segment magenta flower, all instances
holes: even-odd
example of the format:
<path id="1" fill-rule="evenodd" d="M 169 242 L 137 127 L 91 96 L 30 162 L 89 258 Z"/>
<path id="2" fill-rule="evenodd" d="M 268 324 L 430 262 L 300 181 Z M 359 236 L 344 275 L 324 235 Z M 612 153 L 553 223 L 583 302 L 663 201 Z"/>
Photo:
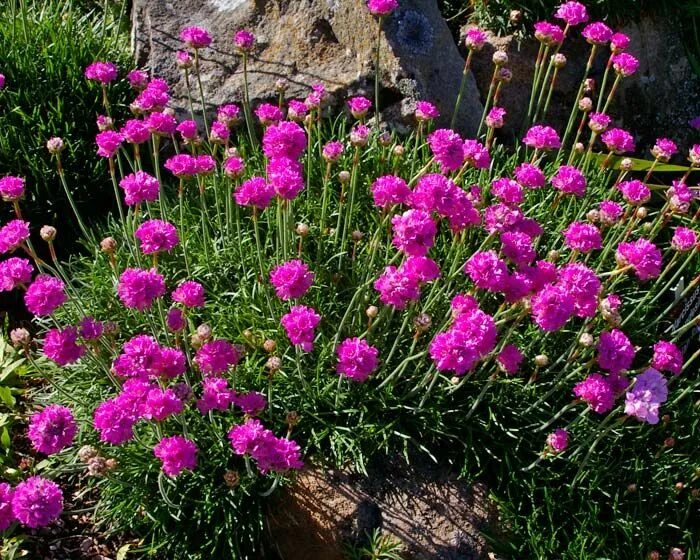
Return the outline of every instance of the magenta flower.
<path id="1" fill-rule="evenodd" d="M 197 160 L 194 156 L 187 154 L 177 154 L 167 159 L 164 165 L 164 167 L 177 177 L 182 178 L 196 175 L 198 173 Z"/>
<path id="2" fill-rule="evenodd" d="M 578 197 L 584 196 L 587 184 L 585 177 L 581 171 L 575 167 L 566 165 L 561 165 L 551 180 L 552 185 L 564 194 L 572 194 Z"/>
<path id="3" fill-rule="evenodd" d="M 599 215 L 602 223 L 606 225 L 610 225 L 617 222 L 622 217 L 623 209 L 621 205 L 615 202 L 608 200 L 600 201 L 599 208 Z"/>
<path id="4" fill-rule="evenodd" d="M 499 365 L 507 374 L 514 375 L 518 370 L 524 358 L 524 356 L 520 350 L 513 344 L 508 344 L 500 351 L 496 358 Z"/>
<path id="5" fill-rule="evenodd" d="M 213 410 L 224 411 L 228 409 L 233 401 L 235 393 L 230 389 L 227 379 L 216 377 L 208 377 L 203 380 L 202 387 L 202 396 L 197 402 L 197 407 L 201 414 L 205 414 Z"/>
<path id="6" fill-rule="evenodd" d="M 132 88 L 138 91 L 141 91 L 147 87 L 149 81 L 147 72 L 137 69 L 135 69 L 127 73 L 127 80 Z"/>
<path id="7" fill-rule="evenodd" d="M 75 362 L 81 358 L 87 349 L 82 345 L 78 344 L 78 330 L 74 327 L 67 327 L 61 330 L 59 329 L 51 329 L 46 333 L 44 342 L 43 351 L 46 356 L 60 366 L 64 366 Z"/>
<path id="8" fill-rule="evenodd" d="M 134 308 L 142 311 L 150 307 L 155 299 L 164 295 L 166 289 L 164 277 L 154 268 L 147 270 L 135 268 L 127 268 L 120 276 L 119 282 L 117 288 L 117 293 L 124 306 L 130 308 Z"/>
<path id="9" fill-rule="evenodd" d="M 201 154 L 196 157 L 195 164 L 195 169 L 197 174 L 207 175 L 213 173 L 216 168 L 216 160 L 211 156 L 207 154 Z"/>
<path id="10" fill-rule="evenodd" d="M 560 428 L 551 433 L 547 436 L 546 443 L 549 449 L 554 453 L 560 453 L 564 451 L 568 446 L 568 440 L 569 436 L 568 432 L 564 429 Z"/>
<path id="11" fill-rule="evenodd" d="M 635 357 L 636 351 L 627 337 L 623 332 L 617 329 L 614 329 L 610 331 L 601 333 L 597 347 L 597 359 L 598 363 L 601 368 L 614 374 L 620 373 L 625 370 L 629 370 Z"/>
<path id="12" fill-rule="evenodd" d="M 130 107 L 135 113 L 143 113 L 155 111 L 162 111 L 168 103 L 170 99 L 169 86 L 165 81 L 159 78 L 153 78 L 147 85 L 145 89 L 141 91 Z M 178 65 L 182 64 L 180 53 L 178 51 Z"/>
<path id="13" fill-rule="evenodd" d="M 85 77 L 89 80 L 95 81 L 102 84 L 107 84 L 117 79 L 118 74 L 118 70 L 115 64 L 111 62 L 96 61 L 87 66 L 84 73 Z"/>
<path id="14" fill-rule="evenodd" d="M 660 250 L 651 242 L 643 238 L 641 238 L 633 242 L 624 242 L 619 244 L 616 253 L 616 261 L 620 267 L 631 266 L 639 280 L 645 280 L 656 277 L 660 274 L 662 265 L 662 256 Z"/>
<path id="15" fill-rule="evenodd" d="M 469 295 L 460 293 L 453 297 L 450 304 L 453 318 L 455 318 L 478 308 L 478 302 L 474 297 Z"/>
<path id="16" fill-rule="evenodd" d="M 527 146 L 539 150 L 553 150 L 561 147 L 561 141 L 556 131 L 552 127 L 540 125 L 535 125 L 530 128 L 523 139 L 523 143 Z"/>
<path id="17" fill-rule="evenodd" d="M 563 233 L 565 240 L 566 246 L 573 250 L 579 251 L 583 253 L 587 253 L 595 249 L 600 249 L 602 246 L 602 238 L 599 230 L 595 225 L 584 222 L 572 222 Z"/>
<path id="18" fill-rule="evenodd" d="M 145 379 L 152 377 L 159 377 L 162 372 L 162 351 L 160 346 L 156 340 L 151 336 L 145 335 L 138 335 L 133 337 L 123 345 L 122 352 L 114 361 L 112 365 L 112 371 L 118 376 L 123 377 Z"/>
<path id="19" fill-rule="evenodd" d="M 264 474 L 270 471 L 282 473 L 294 469 L 301 469 L 303 465 L 298 444 L 286 438 L 277 438 L 271 431 L 264 428 L 258 419 L 250 418 L 244 424 L 234 426 L 229 432 L 228 437 L 234 452 L 238 455 L 249 455 L 256 461 L 259 471 Z"/>
<path id="20" fill-rule="evenodd" d="M 470 27 L 466 32 L 464 40 L 466 47 L 470 50 L 474 51 L 478 51 L 482 49 L 486 42 L 488 38 L 487 34 L 482 30 L 476 27 Z"/>
<path id="21" fill-rule="evenodd" d="M 610 410 L 614 404 L 615 396 L 612 388 L 608 381 L 601 375 L 597 373 L 590 375 L 584 380 L 576 384 L 573 391 L 574 395 L 587 403 L 594 412 L 601 414 Z"/>
<path id="22" fill-rule="evenodd" d="M 54 454 L 71 445 L 77 432 L 77 427 L 70 409 L 59 405 L 51 405 L 32 415 L 29 422 L 28 437 L 36 451 L 49 455 Z"/>
<path id="23" fill-rule="evenodd" d="M 296 160 L 300 157 L 306 148 L 307 142 L 307 137 L 304 129 L 295 122 L 284 121 L 277 124 L 269 126 L 265 131 L 263 137 L 263 152 L 269 158 L 285 158 Z"/>
<path id="24" fill-rule="evenodd" d="M 337 141 L 332 141 L 325 144 L 322 151 L 323 158 L 328 162 L 337 162 L 340 158 L 344 150 L 343 142 Z"/>
<path id="25" fill-rule="evenodd" d="M 371 14 L 377 16 L 385 16 L 390 14 L 397 8 L 399 4 L 397 0 L 367 0 L 367 6 Z"/>
<path id="26" fill-rule="evenodd" d="M 295 259 L 276 266 L 270 273 L 270 282 L 274 286 L 277 297 L 285 301 L 302 297 L 312 285 L 314 277 L 314 273 L 310 271 L 308 266 L 300 260 Z"/>
<path id="27" fill-rule="evenodd" d="M 371 190 L 375 206 L 387 209 L 391 206 L 405 203 L 411 195 L 411 191 L 406 182 L 401 178 L 394 175 L 386 175 L 377 178 L 371 186 Z"/>
<path id="28" fill-rule="evenodd" d="M 273 186 L 267 183 L 263 177 L 253 177 L 243 182 L 236 190 L 233 195 L 237 204 L 244 206 L 251 206 L 260 209 L 267 208 L 275 194 L 275 190 Z"/>
<path id="29" fill-rule="evenodd" d="M 401 215 L 397 215 L 392 218 L 392 230 L 393 232 L 392 243 L 397 249 L 404 252 L 409 255 L 424 256 L 433 245 L 437 231 L 437 225 L 426 211 L 412 209 L 405 212 Z"/>
<path id="30" fill-rule="evenodd" d="M 582 36 L 586 39 L 588 43 L 595 45 L 602 45 L 606 44 L 611 40 L 613 33 L 611 29 L 608 26 L 601 22 L 595 22 L 585 26 L 582 32 Z"/>
<path id="31" fill-rule="evenodd" d="M 225 373 L 232 367 L 236 366 L 241 359 L 241 355 L 234 345 L 223 339 L 217 339 L 206 343 L 198 350 L 193 361 L 205 375 L 216 375 Z"/>
<path id="32" fill-rule="evenodd" d="M 124 139 L 122 134 L 112 130 L 105 130 L 97 134 L 95 140 L 98 147 L 97 154 L 102 157 L 112 158 L 115 155 Z"/>
<path id="33" fill-rule="evenodd" d="M 245 164 L 244 160 L 240 157 L 232 156 L 225 159 L 222 166 L 223 170 L 227 177 L 232 178 L 236 178 L 242 175 L 245 168 Z"/>
<path id="34" fill-rule="evenodd" d="M 291 308 L 291 310 L 281 318 L 281 324 L 285 329 L 286 333 L 292 344 L 299 346 L 305 352 L 309 352 L 313 351 L 313 342 L 315 335 L 314 329 L 320 323 L 321 317 L 314 309 L 302 305 L 298 305 Z"/>
<path id="35" fill-rule="evenodd" d="M 5 253 L 12 252 L 18 248 L 28 239 L 30 234 L 29 227 L 29 223 L 18 219 L 10 221 L 0 228 L 0 254 Z"/>
<path id="36" fill-rule="evenodd" d="M 693 250 L 698 244 L 698 237 L 695 231 L 684 227 L 677 227 L 671 240 L 671 246 L 674 250 L 682 252 Z M 2 276 L 1 272 L 0 276 Z"/>
<path id="37" fill-rule="evenodd" d="M 241 118 L 240 114 L 241 112 L 240 108 L 234 104 L 225 104 L 218 107 L 217 112 L 217 121 L 224 124 L 228 127 L 232 126 L 239 122 Z"/>
<path id="38" fill-rule="evenodd" d="M 36 316 L 50 315 L 68 299 L 65 293 L 65 287 L 62 281 L 52 276 L 46 275 L 41 275 L 36 277 L 34 281 L 27 290 L 24 296 L 24 300 L 28 310 Z"/>
<path id="39" fill-rule="evenodd" d="M 436 161 L 440 164 L 443 171 L 457 171 L 465 160 L 463 142 L 459 134 L 449 129 L 437 129 L 426 138 Z"/>
<path id="40" fill-rule="evenodd" d="M 200 283 L 193 281 L 183 281 L 172 293 L 172 297 L 173 301 L 180 303 L 186 307 L 192 308 L 197 307 L 203 307 L 205 303 L 205 293 L 204 288 Z"/>
<path id="41" fill-rule="evenodd" d="M 206 48 L 211 44 L 212 38 L 208 31 L 200 27 L 194 26 L 183 28 L 180 34 L 180 40 L 185 43 L 189 47 L 195 49 Z"/>
<path id="42" fill-rule="evenodd" d="M 541 21 L 534 24 L 534 34 L 537 40 L 547 45 L 554 45 L 561 44 L 564 40 L 564 32 L 559 26 L 545 21 Z"/>
<path id="43" fill-rule="evenodd" d="M 618 184 L 617 187 L 620 191 L 624 199 L 631 205 L 641 205 L 649 201 L 651 197 L 651 191 L 642 181 L 636 180 L 631 180 L 629 181 L 623 181 Z"/>
<path id="44" fill-rule="evenodd" d="M 448 371 L 460 376 L 471 370 L 476 364 L 493 350 L 497 336 L 495 322 L 491 316 L 478 309 L 460 313 L 455 319 L 452 325 L 447 331 L 437 334 L 430 343 L 429 352 L 432 359 L 439 371 Z"/>
<path id="45" fill-rule="evenodd" d="M 0 263 L 0 292 L 5 291 L 10 291 L 19 286 L 25 286 L 30 283 L 32 278 L 33 268 L 29 260 L 17 257 L 13 257 L 1 262 Z"/>
<path id="46" fill-rule="evenodd" d="M 261 393 L 252 391 L 247 393 L 239 393 L 233 395 L 233 403 L 240 408 L 241 408 L 245 415 L 250 417 L 259 415 L 264 410 L 267 405 L 267 398 Z"/>
<path id="47" fill-rule="evenodd" d="M 613 53 L 617 54 L 622 52 L 626 50 L 630 43 L 630 37 L 620 32 L 616 32 L 611 36 L 610 43 L 610 47 Z"/>
<path id="48" fill-rule="evenodd" d="M 100 440 L 113 445 L 119 445 L 128 441 L 134 437 L 133 428 L 137 420 L 131 410 L 123 406 L 123 401 L 118 398 L 102 402 L 95 410 L 93 420 L 93 424 L 95 428 L 100 434 Z"/>
<path id="49" fill-rule="evenodd" d="M 146 142 L 152 137 L 149 129 L 145 122 L 139 119 L 130 119 L 126 121 L 120 133 L 126 142 L 134 144 L 140 144 Z"/>
<path id="50" fill-rule="evenodd" d="M 305 103 L 301 101 L 297 100 L 290 100 L 287 105 L 287 109 L 288 119 L 299 123 L 303 121 L 309 110 Z"/>
<path id="51" fill-rule="evenodd" d="M 524 195 L 522 186 L 517 181 L 506 178 L 501 178 L 492 182 L 491 190 L 492 194 L 502 202 L 511 205 L 519 205 L 524 199 Z"/>
<path id="52" fill-rule="evenodd" d="M 373 284 L 374 289 L 380 294 L 380 300 L 383 304 L 392 306 L 400 310 L 405 308 L 409 301 L 414 301 L 419 299 L 420 295 L 420 285 L 417 277 L 407 274 L 403 268 L 398 269 L 393 266 L 387 266 L 379 277 Z"/>
<path id="53" fill-rule="evenodd" d="M 601 283 L 595 272 L 584 264 L 575 262 L 566 265 L 559 272 L 558 285 L 572 298 L 574 306 L 574 314 L 578 317 L 582 317 L 591 318 L 595 316 L 598 302 L 598 297 L 601 290 Z"/>
<path id="54" fill-rule="evenodd" d="M 163 376 L 171 379 L 183 374 L 186 369 L 186 358 L 184 353 L 180 349 L 168 347 L 163 347 L 160 351 L 160 374 Z"/>
<path id="55" fill-rule="evenodd" d="M 8 483 L 0 483 L 0 531 L 4 531 L 9 528 L 11 524 L 16 520 L 12 511 L 12 501 L 14 494 L 14 490 Z"/>
<path id="56" fill-rule="evenodd" d="M 0 178 L 0 196 L 4 201 L 13 202 L 18 200 L 23 197 L 25 189 L 25 178 L 9 175 L 4 177 Z"/>
<path id="57" fill-rule="evenodd" d="M 486 126 L 490 128 L 499 128 L 503 127 L 506 114 L 506 110 L 500 107 L 493 106 L 490 110 L 485 119 Z"/>
<path id="58" fill-rule="evenodd" d="M 146 118 L 145 122 L 150 132 L 156 135 L 165 137 L 173 135 L 177 129 L 177 122 L 174 116 L 164 112 L 151 112 Z"/>
<path id="59" fill-rule="evenodd" d="M 351 145 L 358 147 L 366 146 L 368 142 L 370 134 L 370 130 L 367 125 L 357 123 L 351 130 L 349 136 Z"/>
<path id="60" fill-rule="evenodd" d="M 651 152 L 659 161 L 666 162 L 670 160 L 670 158 L 678 152 L 678 147 L 673 141 L 667 138 L 658 138 L 656 142 L 651 151 Z"/>
<path id="61" fill-rule="evenodd" d="M 403 275 L 420 285 L 437 279 L 440 275 L 440 268 L 434 260 L 424 256 L 409 256 L 404 262 L 399 269 Z"/>
<path id="62" fill-rule="evenodd" d="M 210 139 L 212 143 L 219 144 L 225 144 L 229 139 L 230 134 L 229 129 L 227 125 L 223 123 L 218 121 L 214 121 L 211 125 L 210 130 Z"/>
<path id="63" fill-rule="evenodd" d="M 178 333 L 184 330 L 186 323 L 183 311 L 178 308 L 171 308 L 168 312 L 166 316 L 166 324 L 168 329 L 172 332 Z"/>
<path id="64" fill-rule="evenodd" d="M 160 186 L 158 180 L 154 177 L 143 171 L 138 171 L 124 177 L 118 185 L 125 191 L 125 203 L 128 205 L 137 205 L 146 202 L 153 202 L 157 200 L 160 192 Z"/>
<path id="65" fill-rule="evenodd" d="M 195 470 L 197 463 L 197 454 L 198 450 L 195 443 L 181 436 L 170 436 L 160 440 L 153 450 L 154 455 L 161 461 L 163 473 L 171 477 L 177 477 L 184 470 Z"/>
<path id="66" fill-rule="evenodd" d="M 355 338 L 347 338 L 340 343 L 336 349 L 338 360 L 336 371 L 340 374 L 354 381 L 363 382 L 375 371 L 378 365 L 378 361 L 379 349 L 369 345 L 366 340 Z"/>
<path id="67" fill-rule="evenodd" d="M 294 200 L 305 187 L 301 164 L 295 160 L 283 157 L 273 158 L 269 161 L 266 169 L 270 185 L 274 188 L 276 195 L 285 200 Z"/>
<path id="68" fill-rule="evenodd" d="M 485 146 L 476 140 L 472 139 L 466 139 L 463 144 L 463 158 L 468 164 L 477 169 L 488 169 L 491 162 L 489 151 Z"/>
<path id="69" fill-rule="evenodd" d="M 360 119 L 364 118 L 369 110 L 372 106 L 372 102 L 368 99 L 362 96 L 356 96 L 348 99 L 347 104 L 351 113 L 356 119 Z"/>
<path id="70" fill-rule="evenodd" d="M 635 378 L 635 382 L 631 389 L 627 392 L 625 402 L 625 413 L 649 424 L 657 424 L 659 420 L 659 407 L 667 400 L 668 394 L 667 382 L 663 375 L 653 368 L 649 368 Z"/>
<path id="71" fill-rule="evenodd" d="M 674 343 L 661 340 L 653 346 L 654 353 L 651 364 L 654 369 L 661 371 L 667 371 L 677 375 L 681 373 L 683 365 L 683 356 L 680 350 Z"/>
<path id="72" fill-rule="evenodd" d="M 263 103 L 256 108 L 255 114 L 263 125 L 267 126 L 279 123 L 285 117 L 277 105 L 273 105 L 269 103 Z"/>
<path id="73" fill-rule="evenodd" d="M 596 112 L 591 112 L 589 116 L 589 120 L 588 125 L 590 129 L 599 134 L 605 131 L 609 126 L 612 121 L 611 117 L 604 113 Z"/>
<path id="74" fill-rule="evenodd" d="M 422 121 L 429 121 L 438 118 L 440 115 L 440 113 L 436 106 L 429 102 L 425 101 L 416 101 L 415 115 L 417 120 Z"/>
<path id="75" fill-rule="evenodd" d="M 176 395 L 173 389 L 164 389 L 156 387 L 149 390 L 145 401 L 143 418 L 160 422 L 173 415 L 179 414 L 183 410 L 184 404 Z"/>
<path id="76" fill-rule="evenodd" d="M 527 266 L 535 259 L 537 255 L 532 243 L 532 239 L 525 233 L 514 231 L 504 232 L 500 235 L 503 255 L 507 258 L 514 264 L 519 267 Z"/>
<path id="77" fill-rule="evenodd" d="M 558 285 L 546 285 L 539 290 L 532 298 L 531 303 L 533 321 L 544 331 L 553 332 L 561 329 L 564 325 L 573 315 L 575 311 L 574 298 L 562 287 Z"/>
<path id="78" fill-rule="evenodd" d="M 471 279 L 478 288 L 494 292 L 499 292 L 503 290 L 506 284 L 509 275 L 506 263 L 499 258 L 495 251 L 489 249 L 488 251 L 476 252 L 472 255 L 465 265 L 465 272 Z"/>
<path id="79" fill-rule="evenodd" d="M 535 189 L 543 187 L 546 182 L 546 177 L 538 166 L 528 163 L 523 163 L 514 169 L 514 176 L 519 183 L 525 187 Z"/>
<path id="80" fill-rule="evenodd" d="M 673 212 L 682 213 L 686 213 L 690 210 L 690 205 L 695 196 L 689 187 L 683 182 L 674 180 L 671 187 L 668 189 L 666 194 L 670 208 Z"/>
<path id="81" fill-rule="evenodd" d="M 612 57 L 613 67 L 617 74 L 626 77 L 633 75 L 637 70 L 639 66 L 639 61 L 633 56 L 624 52 L 622 53 L 616 54 Z"/>
<path id="82" fill-rule="evenodd" d="M 586 8 L 583 4 L 575 1 L 568 1 L 559 5 L 556 11 L 554 17 L 565 21 L 568 26 L 575 26 L 584 23 L 589 19 Z"/>
<path id="83" fill-rule="evenodd" d="M 168 222 L 156 219 L 146 221 L 137 228 L 134 234 L 139 241 L 141 251 L 145 254 L 153 254 L 165 251 L 169 253 L 179 242 L 179 238 L 176 227 Z"/>
<path id="84" fill-rule="evenodd" d="M 59 486 L 54 482 L 38 476 L 32 476 L 17 485 L 14 491 L 12 501 L 12 511 L 15 518 L 24 525 L 33 529 L 46 526 L 58 519 L 63 510 L 63 495 Z"/>
<path id="85" fill-rule="evenodd" d="M 233 41 L 236 48 L 243 52 L 248 52 L 252 50 L 255 45 L 256 40 L 255 35 L 251 32 L 244 29 L 240 29 L 234 34 Z"/>
<path id="86" fill-rule="evenodd" d="M 198 131 L 198 126 L 195 120 L 184 120 L 177 125 L 176 129 L 180 134 L 182 138 L 185 142 L 191 141 L 197 139 L 199 134 Z"/>

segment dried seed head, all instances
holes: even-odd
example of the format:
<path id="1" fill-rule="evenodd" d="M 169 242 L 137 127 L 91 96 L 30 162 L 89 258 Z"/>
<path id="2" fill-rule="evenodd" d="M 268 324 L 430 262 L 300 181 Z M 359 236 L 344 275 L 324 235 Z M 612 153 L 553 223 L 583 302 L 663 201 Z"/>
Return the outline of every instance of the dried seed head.
<path id="1" fill-rule="evenodd" d="M 629 171 L 633 168 L 633 163 L 631 159 L 629 158 L 625 158 L 620 161 L 620 165 L 619 166 L 621 171 Z"/>
<path id="2" fill-rule="evenodd" d="M 28 330 L 23 328 L 15 328 L 10 333 L 10 338 L 11 342 L 16 349 L 22 347 L 24 348 L 28 347 L 31 342 L 31 336 Z"/>
<path id="3" fill-rule="evenodd" d="M 505 65 L 508 61 L 508 56 L 506 52 L 501 50 L 498 50 L 493 53 L 492 59 L 493 63 L 497 66 L 501 66 Z"/>
<path id="4" fill-rule="evenodd" d="M 399 145 L 394 146 L 393 150 L 392 150 L 394 155 L 398 157 L 402 157 L 404 155 L 405 151 L 405 150 L 404 146 L 399 144 Z"/>
<path id="5" fill-rule="evenodd" d="M 199 349 L 202 345 L 204 341 L 201 338 L 197 333 L 195 333 L 190 337 L 190 342 L 191 346 L 195 349 Z"/>
<path id="6" fill-rule="evenodd" d="M 590 347 L 593 345 L 594 341 L 594 337 L 589 333 L 583 333 L 579 338 L 579 342 L 582 346 L 586 347 Z"/>
<path id="7" fill-rule="evenodd" d="M 100 247 L 102 251 L 107 254 L 111 255 L 115 253 L 117 249 L 117 244 L 116 240 L 112 237 L 108 237 L 103 239 L 100 243 Z"/>
<path id="8" fill-rule="evenodd" d="M 98 453 L 97 449 L 89 445 L 85 445 L 78 450 L 77 455 L 80 461 L 86 463 L 91 459 L 99 454 Z"/>
<path id="9" fill-rule="evenodd" d="M 274 340 L 270 339 L 266 339 L 263 344 L 263 348 L 265 352 L 270 353 L 274 352 L 276 348 L 276 343 Z"/>
<path id="10" fill-rule="evenodd" d="M 584 112 L 589 112 L 591 111 L 593 107 L 593 103 L 591 98 L 587 97 L 582 97 L 579 101 L 578 105 L 579 109 L 580 110 Z"/>
<path id="11" fill-rule="evenodd" d="M 238 471 L 232 470 L 227 470 L 223 476 L 224 482 L 229 488 L 233 488 L 237 487 L 240 483 L 240 475 Z"/>
<path id="12" fill-rule="evenodd" d="M 87 462 L 87 471 L 89 476 L 100 476 L 104 475 L 107 471 L 106 459 L 100 456 L 96 456 L 91 458 Z"/>
<path id="13" fill-rule="evenodd" d="M 276 356 L 270 356 L 266 362 L 266 368 L 272 373 L 278 371 L 281 367 L 282 362 L 280 358 Z"/>
<path id="14" fill-rule="evenodd" d="M 358 230 L 354 230 L 351 235 L 352 239 L 354 242 L 358 242 L 362 240 L 364 236 L 364 233 Z"/>
<path id="15" fill-rule="evenodd" d="M 520 10 L 514 9 L 510 11 L 509 16 L 509 22 L 512 24 L 516 24 L 520 22 L 522 18 L 522 11 Z"/>

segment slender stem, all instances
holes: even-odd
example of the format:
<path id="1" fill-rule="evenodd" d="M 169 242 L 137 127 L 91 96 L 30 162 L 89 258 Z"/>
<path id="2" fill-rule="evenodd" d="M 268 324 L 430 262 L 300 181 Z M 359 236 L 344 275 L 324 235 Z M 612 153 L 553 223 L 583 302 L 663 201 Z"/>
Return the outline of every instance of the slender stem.
<path id="1" fill-rule="evenodd" d="M 379 99 L 380 64 L 381 30 L 382 28 L 383 18 L 381 15 L 378 19 L 377 31 L 375 73 L 375 110 L 377 125 L 379 125 L 381 118 Z"/>
<path id="2" fill-rule="evenodd" d="M 473 50 L 470 49 L 466 59 L 462 75 L 459 92 L 458 93 L 452 117 L 450 124 L 450 128 L 454 129 L 456 124 L 462 99 L 466 85 L 468 75 L 473 55 Z"/>
<path id="3" fill-rule="evenodd" d="M 201 79 L 201 75 L 199 63 L 199 50 L 195 48 L 194 51 L 194 65 L 200 97 L 201 107 L 203 120 L 206 134 L 209 139 L 209 129 L 207 119 L 206 111 L 206 107 Z"/>
<path id="4" fill-rule="evenodd" d="M 255 133 L 250 104 L 248 81 L 248 72 L 247 68 L 248 62 L 248 53 L 244 51 L 243 56 L 244 89 L 244 97 L 243 101 L 244 109 L 244 114 L 249 137 L 253 149 L 257 146 L 257 138 Z"/>

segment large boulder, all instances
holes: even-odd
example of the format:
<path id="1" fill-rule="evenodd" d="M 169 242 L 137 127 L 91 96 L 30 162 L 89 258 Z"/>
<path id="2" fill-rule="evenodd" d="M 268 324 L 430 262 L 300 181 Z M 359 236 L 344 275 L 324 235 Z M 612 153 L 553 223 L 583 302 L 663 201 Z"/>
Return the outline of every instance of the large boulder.
<path id="1" fill-rule="evenodd" d="M 374 87 L 377 22 L 367 11 L 364 0 L 133 0 L 133 44 L 137 63 L 174 85 L 174 101 L 177 109 L 185 110 L 187 97 L 183 75 L 175 65 L 175 51 L 183 47 L 178 38 L 181 28 L 192 25 L 206 27 L 215 38 L 212 46 L 202 51 L 202 85 L 209 109 L 221 103 L 241 100 L 243 84 L 241 57 L 235 53 L 231 40 L 233 33 L 241 27 L 255 32 L 259 42 L 249 66 L 250 97 L 255 102 L 276 98 L 275 83 L 280 77 L 288 80 L 287 98 L 303 98 L 313 83 L 322 82 L 339 103 L 347 94 L 363 93 L 373 99 Z M 443 122 L 449 122 L 460 84 L 463 62 L 435 0 L 403 0 L 400 7 L 384 21 L 380 54 L 381 104 L 389 119 L 398 124 L 405 123 L 414 109 L 414 101 L 421 99 L 434 101 L 443 114 Z M 473 133 L 478 125 L 481 109 L 474 81 L 470 76 L 457 125 L 464 133 Z M 194 85 L 194 100 L 200 98 Z"/>

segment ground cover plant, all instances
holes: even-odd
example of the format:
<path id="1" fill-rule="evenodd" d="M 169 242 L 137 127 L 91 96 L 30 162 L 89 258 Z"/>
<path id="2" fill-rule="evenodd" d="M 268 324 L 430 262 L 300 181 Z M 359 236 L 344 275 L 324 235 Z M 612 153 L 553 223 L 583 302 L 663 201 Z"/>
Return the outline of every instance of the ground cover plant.
<path id="1" fill-rule="evenodd" d="M 404 138 L 382 130 L 377 98 L 351 97 L 343 114 L 323 116 L 326 89 L 318 83 L 302 101 L 221 106 L 214 119 L 203 114 L 198 59 L 214 40 L 204 28 L 184 28 L 177 60 L 190 85 L 190 118 L 178 122 L 169 109 L 169 85 L 141 70 L 120 71 L 111 61 L 92 62 L 84 71 L 103 104 L 95 140 L 118 206 L 105 230 L 92 230 L 78 210 L 74 218 L 91 250 L 66 262 L 55 256 L 56 228 L 24 221 L 26 180 L 11 174 L 0 179 L 0 194 L 16 216 L 0 228 L 0 287 L 20 290 L 39 332 L 14 329 L 10 339 L 32 368 L 46 379 L 26 428 L 33 456 L 0 487 L 0 526 L 7 535 L 52 524 L 63 512 L 62 489 L 53 479 L 67 472 L 101 493 L 93 516 L 109 530 L 134 532 L 141 540 L 128 554 L 169 558 L 256 558 L 269 552 L 263 527 L 266 500 L 308 462 L 352 462 L 359 470 L 378 452 L 424 453 L 492 486 L 503 522 L 493 548 L 509 558 L 691 558 L 698 553 L 698 379 L 697 314 L 671 316 L 698 288 L 697 187 L 700 145 L 690 147 L 687 167 L 665 165 L 678 149 L 671 139 L 659 138 L 647 162 L 623 157 L 635 148 L 632 134 L 614 125 L 615 91 L 638 67 L 625 36 L 589 19 L 584 5 L 568 1 L 556 8 L 553 20 L 534 26 L 540 43 L 526 129 L 520 146 L 501 146 L 497 133 L 508 114 L 497 102 L 509 75 L 507 53 L 494 54 L 494 78 L 476 139 L 433 125 L 439 111 L 427 100 L 416 103 L 416 131 Z M 593 96 L 583 75 L 565 131 L 546 126 L 551 84 L 565 59 L 560 51 L 568 36 L 581 32 L 595 55 L 610 58 L 599 96 Z M 111 117 L 111 92 L 121 78 L 133 87 L 132 118 Z M 465 76 L 487 38 L 478 28 L 467 32 Z M 255 50 L 255 36 L 242 29 L 232 38 L 244 60 Z M 370 0 L 379 29 L 397 5 L 394 0 Z M 52 137 L 46 146 L 60 172 L 66 154 L 61 137 Z"/>

